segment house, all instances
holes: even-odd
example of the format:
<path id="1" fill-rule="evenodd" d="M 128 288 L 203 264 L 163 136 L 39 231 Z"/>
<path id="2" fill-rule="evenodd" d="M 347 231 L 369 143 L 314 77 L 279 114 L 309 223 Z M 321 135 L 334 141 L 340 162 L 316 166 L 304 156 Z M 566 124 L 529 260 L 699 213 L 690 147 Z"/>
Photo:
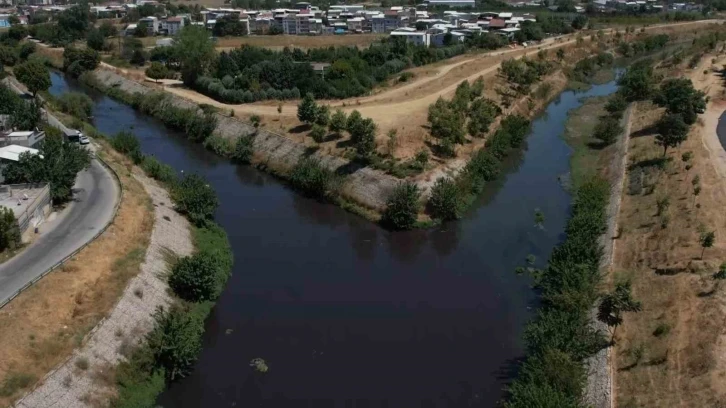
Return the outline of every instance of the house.
<path id="1" fill-rule="evenodd" d="M 159 29 L 159 25 L 157 17 L 151 16 L 150 16 L 139 19 L 138 25 L 144 23 L 147 27 L 147 34 L 151 36 L 155 35 L 158 33 Z"/>
<path id="2" fill-rule="evenodd" d="M 378 14 L 380 15 L 372 16 L 371 21 L 371 32 L 374 33 L 385 33 L 385 16 L 382 14 Z"/>
<path id="3" fill-rule="evenodd" d="M 38 148 L 45 138 L 45 131 L 33 130 L 30 131 L 12 131 L 0 132 L 0 146 L 14 145 L 19 147 L 30 148 Z"/>
<path id="4" fill-rule="evenodd" d="M 417 31 L 413 28 L 407 28 L 405 27 L 391 32 L 389 36 L 396 38 L 405 38 L 406 43 L 414 45 L 429 47 L 430 43 L 430 35 L 423 31 Z"/>
<path id="5" fill-rule="evenodd" d="M 137 24 L 129 24 L 125 29 L 124 31 L 124 35 L 127 36 L 134 36 L 135 31 L 137 28 Z"/>
<path id="6" fill-rule="evenodd" d="M 184 19 L 181 17 L 171 17 L 166 19 L 166 24 L 167 35 L 172 36 L 176 35 L 184 26 Z"/>
<path id="7" fill-rule="evenodd" d="M 7 145 L 0 148 L 0 184 L 4 183 L 4 178 L 2 174 L 3 169 L 10 163 L 19 161 L 22 154 L 26 153 L 36 155 L 39 153 L 39 150 L 23 146 L 15 145 Z"/>
<path id="8" fill-rule="evenodd" d="M 520 31 L 520 28 L 512 27 L 508 27 L 510 28 L 503 28 L 497 31 L 496 33 L 504 36 L 511 40 L 513 39 L 516 32 Z"/>
<path id="9" fill-rule="evenodd" d="M 363 18 L 361 17 L 357 17 L 349 19 L 346 22 L 348 31 L 351 32 L 362 32 Z"/>
<path id="10" fill-rule="evenodd" d="M 453 8 L 460 7 L 471 7 L 471 8 L 475 7 L 475 0 L 424 0 L 423 4 L 427 6 L 445 6 Z"/>
<path id="11" fill-rule="evenodd" d="M 492 19 L 489 21 L 488 28 L 492 30 L 495 30 L 502 29 L 506 28 L 506 21 L 502 19 L 496 18 L 497 19 Z"/>
<path id="12" fill-rule="evenodd" d="M 291 14 L 285 15 L 282 19 L 282 28 L 284 33 L 290 35 L 299 35 L 320 34 L 322 30 L 322 20 L 313 18 L 313 15 L 308 13 L 302 13 L 298 14 Z"/>

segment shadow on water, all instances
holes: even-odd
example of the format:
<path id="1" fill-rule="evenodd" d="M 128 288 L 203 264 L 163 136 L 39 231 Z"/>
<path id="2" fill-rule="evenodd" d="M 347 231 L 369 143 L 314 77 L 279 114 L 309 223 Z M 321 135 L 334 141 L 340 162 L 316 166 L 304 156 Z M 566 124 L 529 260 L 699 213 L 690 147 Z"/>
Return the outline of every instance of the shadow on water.
<path id="1" fill-rule="evenodd" d="M 595 87 L 584 93 L 564 92 L 534 124 L 525 150 L 509 159 L 500 179 L 489 185 L 462 221 L 444 224 L 429 231 L 390 232 L 342 210 L 295 194 L 275 179 L 250 167 L 233 166 L 185 139 L 182 135 L 166 130 L 160 123 L 108 98 L 53 74 L 52 94 L 74 89 L 90 94 L 95 103 L 94 122 L 99 131 L 111 135 L 128 128 L 139 136 L 144 153 L 153 154 L 179 171 L 202 173 L 217 191 L 221 202 L 215 217 L 228 233 L 235 257 L 234 273 L 206 324 L 202 352 L 192 374 L 171 386 L 157 401 L 162 407 L 189 407 L 254 406 L 276 408 L 299 407 L 495 407 L 523 349 L 521 337 L 536 301 L 529 278 L 512 273 L 530 253 L 543 263 L 562 236 L 570 208 L 570 197 L 561 187 L 557 178 L 568 171 L 570 150 L 561 139 L 567 111 L 579 106 L 582 97 L 608 94 L 616 89 L 612 83 Z M 259 356 L 267 360 L 271 371 L 261 377 L 253 373 L 248 362 Z M 546 218 L 543 230 L 534 226 L 534 209 L 540 207 Z"/>

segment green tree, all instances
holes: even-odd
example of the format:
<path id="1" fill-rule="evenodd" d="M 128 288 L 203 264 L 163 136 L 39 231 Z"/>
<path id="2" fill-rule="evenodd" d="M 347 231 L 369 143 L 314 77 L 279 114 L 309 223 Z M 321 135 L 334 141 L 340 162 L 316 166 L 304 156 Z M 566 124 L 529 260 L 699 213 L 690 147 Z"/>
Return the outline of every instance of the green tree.
<path id="1" fill-rule="evenodd" d="M 594 137 L 602 141 L 606 145 L 610 145 L 616 141 L 617 137 L 621 134 L 622 130 L 619 119 L 609 116 L 601 117 L 594 130 Z"/>
<path id="2" fill-rule="evenodd" d="M 656 81 L 652 66 L 650 65 L 650 61 L 646 60 L 632 65 L 625 72 L 618 81 L 619 91 L 627 101 L 633 101 L 644 100 L 650 98 L 654 91 Z"/>
<path id="3" fill-rule="evenodd" d="M 431 191 L 431 195 L 428 202 L 428 206 L 433 217 L 444 220 L 452 220 L 460 218 L 464 206 L 460 190 L 455 181 L 447 177 L 440 177 L 436 182 Z"/>
<path id="4" fill-rule="evenodd" d="M 117 35 L 118 30 L 117 29 L 110 21 L 106 20 L 104 20 L 99 27 L 99 31 L 104 38 L 112 37 Z"/>
<path id="5" fill-rule="evenodd" d="M 39 102 L 35 100 L 27 102 L 20 99 L 10 114 L 9 120 L 7 124 L 11 128 L 28 130 L 33 129 L 40 125 L 42 121 L 42 115 Z"/>
<path id="6" fill-rule="evenodd" d="M 629 282 L 617 284 L 613 292 L 605 294 L 602 298 L 598 308 L 597 319 L 613 329 L 611 333 L 614 342 L 615 332 L 618 326 L 622 324 L 623 320 L 623 313 L 630 312 L 639 312 L 642 307 L 641 303 L 633 298 L 631 290 L 631 286 Z"/>
<path id="7" fill-rule="evenodd" d="M 621 93 L 617 93 L 610 98 L 605 106 L 605 110 L 611 115 L 620 117 L 627 107 L 628 102 L 625 98 Z"/>
<path id="8" fill-rule="evenodd" d="M 204 27 L 194 25 L 184 26 L 175 39 L 172 47 L 175 58 L 179 61 L 181 68 L 182 79 L 186 85 L 191 86 L 195 83 L 197 78 L 207 73 L 214 63 L 216 58 L 214 44 L 210 38 L 209 34 Z"/>
<path id="9" fill-rule="evenodd" d="M 370 118 L 362 119 L 358 126 L 356 126 L 351 134 L 351 139 L 354 141 L 358 155 L 362 158 L 369 158 L 375 151 L 376 146 L 375 139 L 377 127 L 374 121 Z"/>
<path id="10" fill-rule="evenodd" d="M 77 92 L 66 92 L 57 98 L 57 102 L 61 111 L 84 121 L 89 121 L 92 115 L 93 102 L 89 96 L 83 93 Z"/>
<path id="11" fill-rule="evenodd" d="M 557 51 L 556 54 L 558 60 L 560 61 L 564 60 L 565 57 L 565 53 L 564 49 L 560 47 Z"/>
<path id="12" fill-rule="evenodd" d="M 702 248 L 701 260 L 703 258 L 706 248 L 710 248 L 714 245 L 715 241 L 715 234 L 714 230 L 709 232 L 704 232 L 700 234 L 699 238 L 699 242 Z"/>
<path id="13" fill-rule="evenodd" d="M 657 129 L 659 133 L 655 136 L 656 143 L 664 148 L 663 156 L 665 156 L 669 147 L 677 147 L 687 139 L 689 129 L 687 124 L 683 120 L 680 114 L 665 114 L 659 121 L 657 124 Z"/>
<path id="14" fill-rule="evenodd" d="M 353 110 L 355 111 L 351 112 L 347 119 L 346 126 L 346 130 L 350 133 L 352 134 L 354 130 L 358 127 L 360 123 L 363 119 L 361 114 L 357 110 Z"/>
<path id="15" fill-rule="evenodd" d="M 148 25 L 144 22 L 139 22 L 134 30 L 134 36 L 138 38 L 142 38 L 147 36 L 148 34 Z"/>
<path id="16" fill-rule="evenodd" d="M 97 29 L 93 29 L 88 32 L 86 39 L 86 43 L 88 47 L 97 51 L 103 50 L 105 45 L 105 39 L 102 33 Z"/>
<path id="17" fill-rule="evenodd" d="M 81 49 L 70 46 L 66 46 L 64 50 L 63 57 L 64 62 L 63 65 L 64 70 L 73 76 L 76 77 L 86 71 L 90 71 L 95 70 L 100 62 L 100 54 L 95 50 L 88 48 Z"/>
<path id="18" fill-rule="evenodd" d="M 36 60 L 32 60 L 23 63 L 14 68 L 14 73 L 17 79 L 24 84 L 33 95 L 35 97 L 39 91 L 45 91 L 52 85 L 48 68 L 40 62 Z"/>
<path id="19" fill-rule="evenodd" d="M 221 269 L 219 264 L 213 257 L 206 253 L 202 252 L 198 252 L 192 256 L 184 257 L 179 260 L 173 267 L 169 279 L 169 285 L 176 295 L 185 300 L 191 302 L 213 301 L 218 297 L 222 287 Z"/>
<path id="20" fill-rule="evenodd" d="M 174 306 L 167 313 L 159 309 L 155 315 L 155 328 L 146 336 L 146 343 L 154 362 L 153 366 L 162 368 L 167 381 L 173 381 L 184 377 L 190 373 L 201 349 L 201 337 L 204 331 L 203 322 L 197 315 L 189 313 L 178 306 Z"/>
<path id="21" fill-rule="evenodd" d="M 428 118 L 430 125 L 430 129 L 431 135 L 439 139 L 451 141 L 453 143 L 464 143 L 465 139 L 464 126 L 464 116 L 461 112 L 457 112 L 454 108 L 451 103 L 440 97 L 435 103 L 429 106 Z"/>
<path id="22" fill-rule="evenodd" d="M 474 137 L 482 137 L 489 131 L 489 127 L 493 121 L 502 113 L 501 109 L 494 101 L 487 99 L 477 99 L 472 103 L 469 114 L 470 118 L 467 127 L 469 134 Z"/>
<path id="23" fill-rule="evenodd" d="M 312 93 L 307 93 L 298 105 L 297 116 L 300 121 L 305 123 L 310 124 L 314 123 L 317 118 L 318 108 L 314 97 Z"/>
<path id="24" fill-rule="evenodd" d="M 252 158 L 253 152 L 253 147 L 254 135 L 243 135 L 238 138 L 235 144 L 235 148 L 232 157 L 233 162 L 240 164 L 250 163 Z"/>
<path id="25" fill-rule="evenodd" d="M 33 42 L 23 42 L 20 46 L 18 51 L 18 55 L 21 60 L 27 60 L 36 50 L 36 44 Z"/>
<path id="26" fill-rule="evenodd" d="M 381 222 L 390 228 L 402 230 L 410 229 L 414 227 L 417 220 L 420 203 L 421 193 L 417 185 L 411 182 L 400 183 L 396 186 L 387 200 L 386 207 L 382 215 Z"/>
<path id="27" fill-rule="evenodd" d="M 215 191 L 202 176 L 195 174 L 185 175 L 173 190 L 172 195 L 177 208 L 181 213 L 186 215 L 193 223 L 199 226 L 203 225 L 213 218 L 218 205 L 218 199 Z"/>
<path id="28" fill-rule="evenodd" d="M 655 95 L 653 99 L 656 104 L 666 108 L 666 112 L 672 114 L 680 114 L 686 124 L 694 124 L 698 114 L 703 113 L 706 108 L 705 93 L 694 88 L 690 79 L 684 78 L 674 78 L 665 80 L 661 85 L 659 90 Z"/>
<path id="29" fill-rule="evenodd" d="M 314 124 L 310 133 L 309 134 L 316 143 L 323 143 L 326 135 L 326 131 L 324 127 L 318 124 Z"/>
<path id="30" fill-rule="evenodd" d="M 169 72 L 165 65 L 159 62 L 151 62 L 151 66 L 145 70 L 146 76 L 158 82 L 159 79 L 163 79 L 167 77 Z"/>
<path id="31" fill-rule="evenodd" d="M 28 36 L 28 31 L 24 26 L 20 25 L 14 25 L 9 28 L 9 29 L 7 33 L 7 36 L 12 39 L 18 41 L 22 40 L 26 37 Z"/>
<path id="32" fill-rule="evenodd" d="M 138 139 L 133 133 L 127 131 L 123 131 L 116 134 L 110 141 L 113 148 L 117 151 L 132 159 L 135 164 L 141 163 L 143 159 L 143 155 L 140 143 Z"/>
<path id="33" fill-rule="evenodd" d="M 329 122 L 328 127 L 330 131 L 339 134 L 346 128 L 347 118 L 345 113 L 340 109 L 336 109 L 332 115 Z"/>
<path id="34" fill-rule="evenodd" d="M 8 164 L 3 171 L 5 182 L 10 184 L 19 183 L 38 183 L 45 182 L 50 184 L 51 197 L 55 203 L 64 203 L 72 197 L 72 190 L 78 173 L 89 166 L 91 158 L 88 150 L 75 143 L 65 143 L 60 132 L 54 128 L 46 128 L 46 136 L 37 156 L 26 152 L 20 155 L 19 161 Z"/>
<path id="35" fill-rule="evenodd" d="M 319 105 L 316 114 L 315 123 L 323 127 L 327 126 L 330 120 L 330 109 L 328 105 Z"/>
<path id="36" fill-rule="evenodd" d="M 7 207 L 0 206 L 0 251 L 3 251 L 7 249 L 16 249 L 21 242 L 21 236 L 18 223 L 12 210 Z"/>

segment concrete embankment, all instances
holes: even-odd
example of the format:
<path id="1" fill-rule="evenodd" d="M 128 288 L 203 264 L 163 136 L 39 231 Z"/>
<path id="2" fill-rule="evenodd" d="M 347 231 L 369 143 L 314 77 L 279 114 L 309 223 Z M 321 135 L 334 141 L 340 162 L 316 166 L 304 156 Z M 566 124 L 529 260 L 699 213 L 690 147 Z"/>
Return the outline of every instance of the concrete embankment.
<path id="1" fill-rule="evenodd" d="M 253 126 L 238 119 L 217 113 L 217 126 L 215 133 L 220 136 L 232 140 L 258 131 L 253 144 L 257 160 L 263 165 L 279 172 L 288 170 L 300 159 L 310 154 L 308 147 L 280 135 L 261 129 L 257 129 Z M 381 211 L 385 206 L 386 200 L 392 190 L 400 181 L 396 178 L 379 171 L 366 167 L 362 167 L 340 157 L 314 153 L 312 155 L 328 168 L 347 175 L 342 191 L 345 198 L 370 209 Z M 112 71 L 101 68 L 91 73 L 99 84 L 105 87 L 118 88 L 127 93 L 138 93 L 147 94 L 156 90 L 137 82 L 126 78 Z M 198 105 L 179 96 L 167 93 L 168 100 L 175 106 L 186 109 L 199 109 Z"/>

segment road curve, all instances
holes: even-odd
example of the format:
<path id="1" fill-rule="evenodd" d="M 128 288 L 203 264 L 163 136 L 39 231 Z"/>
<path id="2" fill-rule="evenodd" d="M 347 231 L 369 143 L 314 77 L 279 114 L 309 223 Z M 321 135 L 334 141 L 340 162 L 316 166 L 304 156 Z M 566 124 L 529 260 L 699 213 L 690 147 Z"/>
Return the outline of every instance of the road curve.
<path id="1" fill-rule="evenodd" d="M 42 274 L 58 262 L 91 240 L 107 223 L 111 222 L 116 203 L 120 198 L 120 189 L 110 171 L 94 158 L 89 168 L 79 173 L 74 188 L 74 198 L 70 205 L 55 219 L 40 226 L 43 231 L 30 246 L 14 257 L 0 265 L 0 306 L 26 284 Z"/>

